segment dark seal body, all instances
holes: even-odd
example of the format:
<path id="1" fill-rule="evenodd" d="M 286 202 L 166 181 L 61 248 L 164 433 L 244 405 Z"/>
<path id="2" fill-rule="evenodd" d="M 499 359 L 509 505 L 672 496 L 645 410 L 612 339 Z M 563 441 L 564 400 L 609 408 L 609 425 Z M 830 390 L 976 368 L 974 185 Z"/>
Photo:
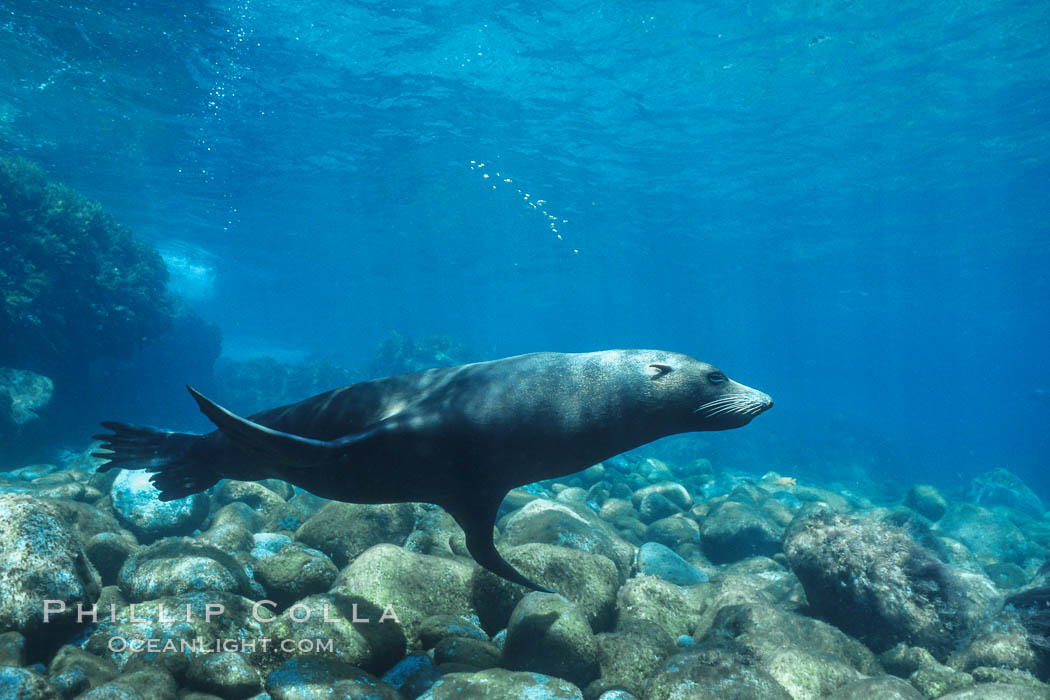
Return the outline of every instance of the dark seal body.
<path id="1" fill-rule="evenodd" d="M 158 431 L 120 423 L 104 423 L 114 434 L 100 436 L 108 463 L 101 468 L 141 468 L 156 472 L 152 479 L 166 501 L 206 489 L 222 478 L 249 480 L 280 478 L 326 498 L 356 503 L 427 502 L 443 506 L 464 528 L 470 552 L 483 567 L 513 581 L 541 589 L 511 568 L 496 552 L 490 535 L 503 495 L 516 486 L 573 473 L 621 452 L 675 433 L 738 428 L 772 405 L 769 396 L 729 380 L 720 370 L 685 355 L 654 350 L 614 350 L 580 354 L 537 353 L 362 382 L 242 419 L 190 389 L 202 410 L 220 429 L 203 436 Z"/>

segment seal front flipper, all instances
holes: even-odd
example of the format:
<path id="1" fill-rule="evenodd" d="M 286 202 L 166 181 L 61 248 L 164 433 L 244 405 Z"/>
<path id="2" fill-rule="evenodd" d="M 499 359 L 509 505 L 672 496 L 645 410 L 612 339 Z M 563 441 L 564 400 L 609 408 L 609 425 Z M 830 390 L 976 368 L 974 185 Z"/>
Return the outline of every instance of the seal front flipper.
<path id="1" fill-rule="evenodd" d="M 493 541 L 493 530 L 499 506 L 506 494 L 501 492 L 497 495 L 472 492 L 471 497 L 472 504 L 467 505 L 439 503 L 459 524 L 465 532 L 467 549 L 473 558 L 480 566 L 502 578 L 522 585 L 532 590 L 553 593 L 553 591 L 528 579 L 511 566 L 498 552 Z"/>
<path id="2" fill-rule="evenodd" d="M 295 467 L 308 467 L 334 461 L 340 457 L 346 448 L 374 433 L 370 431 L 331 441 L 317 440 L 272 429 L 235 414 L 206 398 L 192 387 L 187 385 L 188 390 L 196 401 L 202 413 L 212 421 L 226 437 L 239 446 L 269 460 Z"/>

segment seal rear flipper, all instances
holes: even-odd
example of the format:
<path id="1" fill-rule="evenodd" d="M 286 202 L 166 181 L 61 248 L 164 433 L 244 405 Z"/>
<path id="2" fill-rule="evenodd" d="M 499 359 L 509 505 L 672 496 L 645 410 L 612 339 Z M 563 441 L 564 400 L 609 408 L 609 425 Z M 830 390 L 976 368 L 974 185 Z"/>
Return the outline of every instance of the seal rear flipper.
<path id="1" fill-rule="evenodd" d="M 176 500 L 204 490 L 215 484 L 220 477 L 207 461 L 198 454 L 202 436 L 161 430 L 121 422 L 107 421 L 101 424 L 112 433 L 94 435 L 93 439 L 102 440 L 100 448 L 106 452 L 93 452 L 92 457 L 109 460 L 98 467 L 97 471 L 104 472 L 114 468 L 155 472 L 150 480 L 160 492 L 159 498 L 163 501 Z"/>
<path id="2" fill-rule="evenodd" d="M 462 507 L 442 505 L 464 530 L 467 549 L 478 565 L 504 579 L 524 586 L 532 590 L 550 593 L 556 592 L 530 580 L 520 573 L 499 554 L 493 540 L 493 529 L 498 508 L 505 494 L 501 493 L 495 500 L 495 506 L 485 503 L 479 507 L 475 505 Z M 483 494 L 480 499 L 483 503 L 485 499 Z"/>
<path id="3" fill-rule="evenodd" d="M 186 386 L 205 416 L 209 418 L 225 436 L 240 447 L 272 461 L 293 466 L 306 467 L 334 460 L 338 457 L 339 447 L 352 442 L 355 436 L 331 442 L 308 438 L 272 429 L 237 415 L 206 398 L 192 387 Z"/>

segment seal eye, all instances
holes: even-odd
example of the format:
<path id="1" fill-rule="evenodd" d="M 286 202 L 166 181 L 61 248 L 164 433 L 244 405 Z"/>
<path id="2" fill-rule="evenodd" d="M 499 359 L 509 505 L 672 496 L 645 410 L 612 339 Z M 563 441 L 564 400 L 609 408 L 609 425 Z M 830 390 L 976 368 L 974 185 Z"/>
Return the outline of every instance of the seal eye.
<path id="1" fill-rule="evenodd" d="M 708 375 L 708 381 L 714 384 L 720 384 L 724 383 L 728 381 L 727 377 L 721 372 L 714 372 Z"/>

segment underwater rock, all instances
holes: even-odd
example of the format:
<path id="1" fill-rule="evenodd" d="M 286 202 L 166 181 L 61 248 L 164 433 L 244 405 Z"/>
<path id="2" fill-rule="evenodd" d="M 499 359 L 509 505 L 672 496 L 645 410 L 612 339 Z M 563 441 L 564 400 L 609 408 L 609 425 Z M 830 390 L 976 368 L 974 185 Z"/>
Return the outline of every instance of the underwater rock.
<path id="1" fill-rule="evenodd" d="M 688 545 L 701 545 L 701 527 L 691 518 L 680 515 L 670 517 L 664 518 L 651 522 L 644 532 L 645 541 L 659 543 L 676 550 Z"/>
<path id="2" fill-rule="evenodd" d="M 1020 529 L 1003 516 L 979 506 L 967 503 L 956 503 L 951 506 L 948 511 L 934 526 L 935 531 L 943 532 L 963 542 L 974 554 L 983 565 L 1007 562 L 1023 565 L 1031 557 L 1039 556 L 1042 552 L 1038 548 L 1028 541 Z"/>
<path id="3" fill-rule="evenodd" d="M 429 689 L 444 674 L 436 669 L 432 657 L 425 652 L 417 651 L 406 656 L 382 676 L 382 680 L 388 683 L 400 692 L 404 698 L 417 698 Z"/>
<path id="4" fill-rule="evenodd" d="M 643 700 L 677 700 L 684 697 L 693 700 L 720 700 L 724 698 L 760 698 L 764 700 L 791 700 L 792 696 L 756 662 L 744 654 L 730 648 L 704 647 L 674 655 L 664 661 L 649 680 L 642 696 Z"/>
<path id="5" fill-rule="evenodd" d="M 27 161 L 0 157 L 0 197 L 4 235 L 4 254 L 0 259 L 0 336 L 6 340 L 0 347 L 0 364 L 28 367 L 46 372 L 59 368 L 81 373 L 95 357 L 125 352 L 162 332 L 172 320 L 175 308 L 167 288 L 168 272 L 162 257 L 148 245 L 135 239 L 127 228 L 108 215 L 97 202 L 88 200 L 69 187 L 48 182 L 43 169 Z"/>
<path id="6" fill-rule="evenodd" d="M 554 590 L 579 607 L 593 629 L 600 630 L 610 628 L 614 616 L 616 596 L 620 581 L 617 570 L 612 561 L 602 555 L 540 543 L 531 543 L 505 549 L 503 553 L 505 559 L 531 580 Z"/>
<path id="7" fill-rule="evenodd" d="M 940 665 L 930 652 L 923 648 L 910 646 L 901 641 L 891 648 L 879 654 L 878 658 L 883 667 L 888 673 L 901 678 L 907 678 L 918 669 L 930 666 Z"/>
<path id="8" fill-rule="evenodd" d="M 288 505 L 284 498 L 265 486 L 261 483 L 232 480 L 221 480 L 214 490 L 212 496 L 216 503 L 220 506 L 238 502 L 246 504 L 260 515 L 263 522 L 278 522 L 288 509 Z"/>
<path id="9" fill-rule="evenodd" d="M 296 533 L 296 539 L 306 545 L 324 553 L 340 568 L 344 567 L 369 548 L 382 543 L 403 545 L 408 537 L 415 529 L 416 523 L 431 507 L 413 503 L 403 503 L 372 505 L 355 504 L 339 502 L 330 502 L 302 525 Z"/>
<path id="10" fill-rule="evenodd" d="M 17 632 L 10 631 L 0 633 L 0 666 L 21 666 L 25 664 L 26 660 L 26 641 L 24 636 Z"/>
<path id="11" fill-rule="evenodd" d="M 415 529 L 408 535 L 403 546 L 408 550 L 422 554 L 428 554 L 440 556 L 459 556 L 466 557 L 470 556 L 466 547 L 465 534 L 456 521 L 444 509 L 435 509 L 424 516 L 421 520 L 417 521 Z"/>
<path id="12" fill-rule="evenodd" d="M 129 602 L 138 602 L 204 591 L 213 591 L 247 596 L 252 594 L 250 578 L 243 565 L 228 553 L 214 546 L 187 538 L 167 538 L 143 549 L 128 558 L 118 576 L 118 586 Z"/>
<path id="13" fill-rule="evenodd" d="M 618 498 L 608 498 L 602 505 L 599 511 L 599 517 L 609 522 L 614 522 L 624 517 L 628 517 L 640 520 L 640 515 L 629 500 Z"/>
<path id="14" fill-rule="evenodd" d="M 978 505 L 987 508 L 1002 506 L 1014 509 L 1038 518 L 1042 516 L 1046 509 L 1040 498 L 1021 479 L 1011 472 L 1002 468 L 997 468 L 973 478 L 968 490 L 968 498 Z"/>
<path id="15" fill-rule="evenodd" d="M 918 669 L 909 676 L 908 681 L 925 696 L 929 698 L 939 698 L 953 691 L 973 687 L 974 681 L 970 674 L 956 671 L 944 665 L 938 663 L 931 666 L 924 666 Z"/>
<path id="16" fill-rule="evenodd" d="M 994 564 L 984 567 L 984 572 L 993 583 L 1001 590 L 1010 590 L 1020 588 L 1024 586 L 1029 582 L 1027 574 L 1024 569 L 1017 565 L 1012 563 L 1003 563 L 999 564 Z"/>
<path id="17" fill-rule="evenodd" d="M 687 511 L 693 506 L 693 499 L 688 490 L 679 483 L 671 481 L 662 481 L 636 490 L 632 495 L 631 500 L 633 506 L 644 514 L 644 504 L 647 498 L 658 493 L 674 510 L 661 517 L 665 517 L 679 511 Z"/>
<path id="18" fill-rule="evenodd" d="M 100 579 L 85 553 L 81 543 L 58 509 L 49 503 L 26 495 L 0 494 L 0 629 L 19 631 L 32 643 L 58 638 L 75 622 L 77 602 L 89 606 L 98 599 L 101 589 Z M 43 622 L 44 600 L 57 601 L 64 605 L 64 610 L 51 616 L 47 624 Z"/>
<path id="19" fill-rule="evenodd" d="M 772 605 L 761 603 L 725 606 L 718 609 L 707 632 L 698 642 L 717 645 L 730 644 L 762 668 L 794 697 L 825 697 L 841 686 L 869 676 L 882 674 L 882 669 L 872 652 L 863 645 L 827 623 L 786 611 Z"/>
<path id="20" fill-rule="evenodd" d="M 626 542 L 603 520 L 589 508 L 542 499 L 538 499 L 530 502 L 507 518 L 501 543 L 505 547 L 535 542 L 566 547 L 605 556 L 615 564 L 621 581 L 627 579 L 636 549 Z"/>
<path id="21" fill-rule="evenodd" d="M 669 635 L 657 624 L 646 621 L 638 621 L 621 626 L 617 632 L 596 634 L 600 677 L 585 688 L 585 697 L 597 697 L 602 692 L 612 689 L 625 690 L 640 696 L 645 688 L 646 682 L 658 665 L 675 651 L 676 647 Z"/>
<path id="22" fill-rule="evenodd" d="M 100 607 L 98 622 L 84 644 L 84 649 L 91 654 L 111 660 L 124 674 L 142 664 L 154 669 L 162 667 L 181 676 L 188 667 L 190 655 L 180 649 L 182 643 L 203 645 L 207 649 L 215 650 L 217 640 L 234 639 L 257 639 L 270 637 L 253 614 L 266 615 L 265 607 L 260 614 L 252 600 L 230 593 L 207 591 L 154 600 L 117 607 L 115 618 L 110 620 L 108 608 Z M 131 641 L 156 639 L 161 651 L 154 653 L 136 652 L 130 645 Z M 130 642 L 127 648 L 120 644 L 110 647 L 110 641 L 114 636 Z M 164 648 L 170 640 L 172 648 Z"/>
<path id="23" fill-rule="evenodd" d="M 930 520 L 935 522 L 948 511 L 948 502 L 936 488 L 930 485 L 914 485 L 908 492 L 905 498 L 904 504 Z"/>
<path id="24" fill-rule="evenodd" d="M 384 608 L 353 594 L 327 593 L 303 598 L 266 624 L 267 636 L 276 639 L 317 640 L 332 640 L 332 650 L 315 654 L 319 658 L 330 659 L 372 672 L 381 673 L 395 664 L 405 653 L 406 639 L 396 619 L 384 618 Z M 287 650 L 272 645 L 269 649 L 257 649 L 253 656 L 253 663 L 264 668 L 272 668 L 303 652 L 296 649 Z M 267 607 L 258 613 L 268 619 L 273 611 Z M 394 613 L 399 615 L 398 602 L 391 601 Z"/>
<path id="25" fill-rule="evenodd" d="M 881 676 L 856 681 L 840 687 L 827 697 L 832 700 L 925 700 L 925 696 L 917 691 L 914 687 L 902 679 L 891 676 Z"/>
<path id="26" fill-rule="evenodd" d="M 238 700 L 255 696 L 263 690 L 263 683 L 258 673 L 248 662 L 242 654 L 234 652 L 221 652 L 213 654 L 193 654 L 186 676 L 187 685 L 198 690 L 216 695 L 229 700 Z"/>
<path id="27" fill-rule="evenodd" d="M 406 336 L 393 330 L 388 337 L 380 343 L 369 369 L 369 377 L 384 377 L 410 373 L 432 368 L 454 366 L 475 362 L 481 359 L 479 355 L 460 342 L 446 336 L 435 335 L 415 337 Z"/>
<path id="28" fill-rule="evenodd" d="M 159 492 L 150 481 L 151 473 L 144 471 L 121 470 L 111 486 L 110 492 L 114 511 L 121 522 L 133 532 L 140 542 L 147 544 L 167 536 L 192 534 L 202 523 L 209 511 L 209 500 L 206 494 L 195 494 L 183 499 L 167 502 L 159 501 Z"/>
<path id="29" fill-rule="evenodd" d="M 680 587 L 656 577 L 638 576 L 629 580 L 620 589 L 617 596 L 617 631 L 627 630 L 635 623 L 648 621 L 656 624 L 666 632 L 669 638 L 676 639 L 682 635 L 692 635 L 716 591 L 704 586 Z"/>
<path id="30" fill-rule="evenodd" d="M 1028 632 L 1022 624 L 1016 611 L 1005 610 L 994 617 L 983 621 L 966 641 L 962 648 L 954 652 L 948 660 L 947 665 L 959 671 L 969 672 L 980 666 L 1015 669 L 1033 673 L 1041 672 L 1040 659 L 1036 651 L 1029 644 Z"/>
<path id="31" fill-rule="evenodd" d="M 176 700 L 176 684 L 171 674 L 161 668 L 136 670 L 119 676 L 77 697 L 77 700 L 119 700 L 145 698 L 152 700 Z"/>
<path id="32" fill-rule="evenodd" d="M 445 675 L 416 700 L 459 700 L 465 698 L 472 700 L 505 700 L 509 698 L 535 698 L 539 700 L 583 700 L 583 695 L 579 688 L 566 680 L 537 673 L 511 671 L 499 668 L 495 668 L 473 673 L 452 673 Z"/>
<path id="33" fill-rule="evenodd" d="M 334 700 L 338 698 L 368 698 L 372 700 L 404 700 L 392 686 L 369 673 L 336 658 L 312 656 L 300 656 L 288 660 L 269 674 L 265 683 L 266 691 L 273 700 Z"/>
<path id="34" fill-rule="evenodd" d="M 472 667 L 481 670 L 495 667 L 500 665 L 501 651 L 496 645 L 486 640 L 479 640 L 467 637 L 450 636 L 442 638 L 434 647 L 434 660 L 438 665 L 453 664 Z"/>
<path id="35" fill-rule="evenodd" d="M 0 692 L 4 698 L 10 698 L 14 700 L 60 700 L 61 696 L 45 676 L 31 669 L 4 666 L 0 666 Z"/>
<path id="36" fill-rule="evenodd" d="M 977 583 L 963 577 L 963 573 L 944 564 L 910 538 L 904 530 L 877 521 L 819 510 L 797 517 L 785 535 L 784 550 L 792 569 L 803 585 L 812 610 L 819 616 L 881 653 L 903 639 L 929 650 L 938 658 L 943 660 L 983 613 L 978 593 L 970 590 Z M 987 582 L 988 587 L 994 597 L 994 586 Z M 856 610 L 865 610 L 865 615 L 856 615 Z"/>
<path id="37" fill-rule="evenodd" d="M 472 621 L 466 617 L 443 614 L 428 617 L 422 621 L 418 635 L 421 647 L 425 649 L 432 649 L 442 638 L 467 638 L 488 641 L 489 637 L 484 631 Z"/>
<path id="38" fill-rule="evenodd" d="M 1002 683 L 982 684 L 937 696 L 939 700 L 1050 700 L 1050 690 L 1043 688 L 1035 688 L 1029 685 L 1018 685 Z"/>
<path id="39" fill-rule="evenodd" d="M 688 586 L 710 580 L 707 574 L 694 567 L 673 551 L 664 545 L 656 542 L 646 542 L 638 551 L 635 564 L 639 574 L 659 577 L 673 584 L 681 586 Z"/>
<path id="40" fill-rule="evenodd" d="M 90 688 L 94 688 L 109 682 L 118 676 L 119 672 L 111 660 L 93 655 L 77 646 L 67 645 L 58 650 L 48 667 L 48 674 L 52 683 L 66 698 L 84 692 Z M 71 690 L 78 691 L 73 693 L 65 692 Z"/>
<path id="41" fill-rule="evenodd" d="M 513 607 L 524 593 L 523 587 L 505 581 L 467 561 L 419 554 L 388 544 L 380 544 L 369 549 L 342 570 L 330 592 L 366 600 L 381 610 L 388 605 L 393 605 L 410 648 L 417 648 L 424 620 L 434 615 L 443 614 L 478 619 L 483 630 L 497 630 L 505 626 Z"/>
<path id="42" fill-rule="evenodd" d="M 771 556 L 781 551 L 782 529 L 764 517 L 758 509 L 745 502 L 727 500 L 705 519 L 700 529 L 701 543 L 705 555 L 714 563 L 729 563 L 756 555 Z"/>
<path id="43" fill-rule="evenodd" d="M 87 555 L 99 574 L 102 585 L 112 585 L 117 583 L 119 573 L 129 556 L 138 551 L 139 546 L 132 537 L 110 532 L 101 532 L 88 540 L 85 546 Z"/>
<path id="44" fill-rule="evenodd" d="M 503 667 L 513 670 L 525 670 L 565 679 L 582 688 L 598 677 L 600 672 L 597 643 L 582 611 L 575 605 L 553 593 L 531 592 L 522 599 L 514 610 L 507 625 L 507 635 L 503 650 Z"/>
<path id="45" fill-rule="evenodd" d="M 45 407 L 50 402 L 54 388 L 54 382 L 49 378 L 28 370 L 0 367 L 0 432 L 6 433 L 8 426 L 22 426 L 39 418 L 36 411 Z"/>
<path id="46" fill-rule="evenodd" d="M 328 591 L 338 574 L 338 570 L 329 558 L 319 551 L 306 546 L 298 542 L 293 542 L 283 547 L 271 556 L 266 557 L 256 562 L 254 574 L 257 580 L 264 588 L 268 599 L 275 601 L 281 609 L 298 600 L 312 594 Z"/>

